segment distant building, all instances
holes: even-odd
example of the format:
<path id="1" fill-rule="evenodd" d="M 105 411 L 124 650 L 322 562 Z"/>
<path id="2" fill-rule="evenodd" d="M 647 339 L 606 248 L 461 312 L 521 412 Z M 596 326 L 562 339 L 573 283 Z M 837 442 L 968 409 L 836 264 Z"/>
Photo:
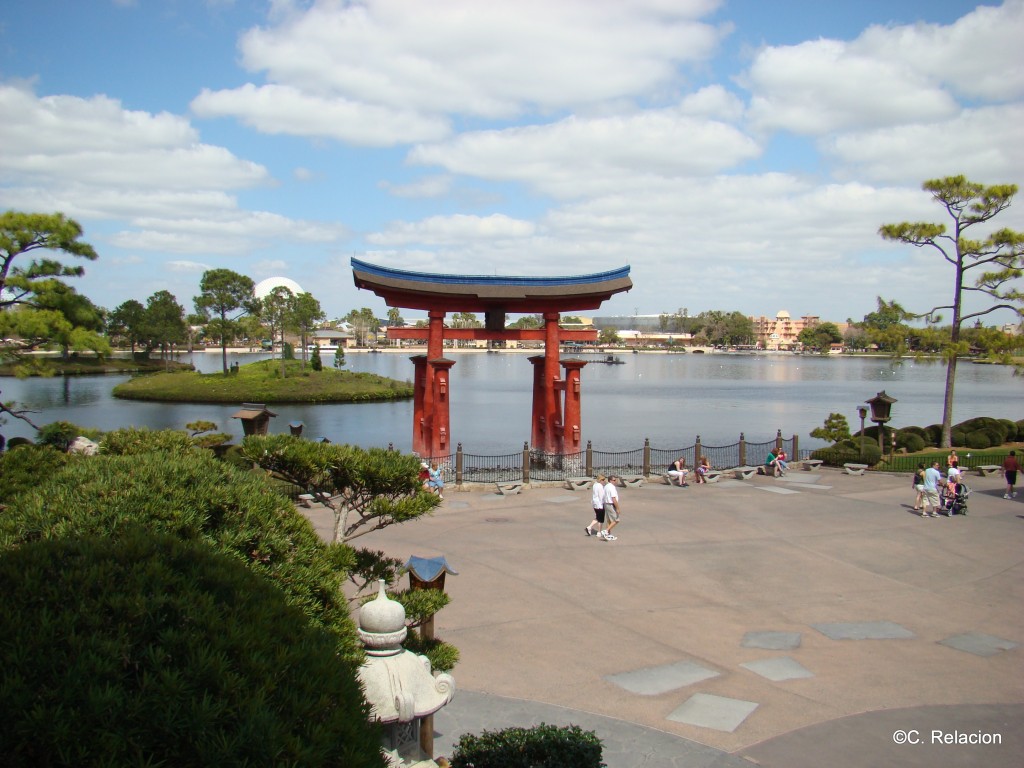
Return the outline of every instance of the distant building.
<path id="1" fill-rule="evenodd" d="M 599 330 L 610 329 L 617 330 L 658 331 L 662 330 L 662 314 L 649 315 L 607 316 L 592 318 L 592 326 Z"/>
<path id="2" fill-rule="evenodd" d="M 753 327 L 755 342 L 761 349 L 770 350 L 789 350 L 798 349 L 801 345 L 798 339 L 800 333 L 806 328 L 814 327 L 822 322 L 818 316 L 804 316 L 796 320 L 792 319 L 787 311 L 781 309 L 774 318 L 764 317 L 750 317 Z"/>

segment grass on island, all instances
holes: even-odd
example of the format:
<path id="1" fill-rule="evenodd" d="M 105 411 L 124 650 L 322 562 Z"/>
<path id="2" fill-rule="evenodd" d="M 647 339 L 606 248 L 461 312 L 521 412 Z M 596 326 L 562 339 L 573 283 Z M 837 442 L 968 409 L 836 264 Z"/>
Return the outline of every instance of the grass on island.
<path id="1" fill-rule="evenodd" d="M 413 384 L 377 375 L 325 368 L 316 373 L 307 362 L 304 370 L 301 361 L 291 360 L 285 361 L 286 376 L 281 377 L 281 359 L 260 361 L 240 366 L 235 373 L 200 374 L 195 372 L 163 373 L 136 377 L 114 388 L 113 395 L 118 398 L 151 401 L 236 404 L 241 402 L 276 403 L 334 403 L 383 401 L 409 398 L 413 396 Z"/>
<path id="2" fill-rule="evenodd" d="M 0 364 L 0 376 L 15 376 L 19 378 L 61 376 L 117 374 L 190 370 L 194 367 L 190 364 L 171 360 L 118 358 L 101 358 L 93 356 L 74 356 L 66 360 L 55 357 L 33 356 L 25 356 Z"/>

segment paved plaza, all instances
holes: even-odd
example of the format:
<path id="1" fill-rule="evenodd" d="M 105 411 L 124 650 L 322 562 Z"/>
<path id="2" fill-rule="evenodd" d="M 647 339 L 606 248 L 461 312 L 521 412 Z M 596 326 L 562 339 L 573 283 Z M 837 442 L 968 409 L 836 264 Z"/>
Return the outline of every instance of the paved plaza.
<path id="1" fill-rule="evenodd" d="M 444 555 L 457 574 L 446 579 L 452 602 L 436 618 L 436 633 L 460 648 L 455 699 L 435 717 L 435 754 L 446 755 L 462 733 L 544 722 L 579 725 L 598 733 L 608 768 L 769 766 L 775 768 L 881 766 L 1018 766 L 1024 762 L 1024 497 L 1004 501 L 1001 477 L 972 477 L 968 517 L 921 519 L 913 510 L 909 476 L 794 470 L 785 478 L 758 477 L 679 489 L 656 482 L 620 491 L 623 513 L 617 541 L 607 542 L 583 534 L 592 517 L 589 492 L 547 486 L 504 497 L 485 487 L 462 493 L 451 487 L 433 516 L 362 537 L 356 543 L 398 557 Z M 305 510 L 320 531 L 330 530 L 326 513 Z"/>

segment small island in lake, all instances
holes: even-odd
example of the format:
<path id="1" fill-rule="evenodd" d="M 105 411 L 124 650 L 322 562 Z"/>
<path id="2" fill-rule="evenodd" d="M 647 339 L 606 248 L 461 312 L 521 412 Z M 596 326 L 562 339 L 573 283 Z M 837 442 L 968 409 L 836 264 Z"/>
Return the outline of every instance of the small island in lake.
<path id="1" fill-rule="evenodd" d="M 112 393 L 115 398 L 167 402 L 219 403 L 259 402 L 266 403 L 339 403 L 384 401 L 412 398 L 413 384 L 369 373 L 361 373 L 325 368 L 317 372 L 307 363 L 304 369 L 301 361 L 286 360 L 282 378 L 282 360 L 264 360 L 234 368 L 232 373 L 199 374 L 194 372 L 164 373 L 136 377 L 115 387 Z"/>

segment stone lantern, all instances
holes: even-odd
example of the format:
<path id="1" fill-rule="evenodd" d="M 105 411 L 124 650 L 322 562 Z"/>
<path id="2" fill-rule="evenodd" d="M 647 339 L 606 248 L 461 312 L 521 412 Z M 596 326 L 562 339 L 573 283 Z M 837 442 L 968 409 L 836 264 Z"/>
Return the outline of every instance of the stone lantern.
<path id="1" fill-rule="evenodd" d="M 368 659 L 357 672 L 372 710 L 372 716 L 383 724 L 385 732 L 384 747 L 389 759 L 389 766 L 407 768 L 427 768 L 436 765 L 420 745 L 420 731 L 423 720 L 447 704 L 454 695 L 454 680 L 451 675 L 444 673 L 433 676 L 429 660 L 404 649 L 402 643 L 407 634 L 404 606 L 386 596 L 385 581 L 380 580 L 378 596 L 360 607 L 358 633 L 366 649 Z"/>
<path id="2" fill-rule="evenodd" d="M 878 438 L 880 451 L 884 455 L 885 451 L 885 447 L 883 439 L 884 428 L 884 424 L 890 420 L 891 416 L 891 407 L 897 400 L 886 394 L 884 390 L 878 394 L 873 398 L 866 400 L 871 409 L 871 420 L 879 427 Z"/>

